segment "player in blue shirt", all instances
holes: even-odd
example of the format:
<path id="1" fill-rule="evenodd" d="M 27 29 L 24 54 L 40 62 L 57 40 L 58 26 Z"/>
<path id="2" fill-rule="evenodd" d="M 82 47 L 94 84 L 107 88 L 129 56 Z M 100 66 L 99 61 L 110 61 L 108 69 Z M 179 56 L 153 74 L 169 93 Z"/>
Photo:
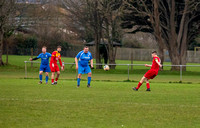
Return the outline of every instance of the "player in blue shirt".
<path id="1" fill-rule="evenodd" d="M 41 58 L 41 62 L 39 76 L 39 80 L 40 78 L 39 84 L 42 84 L 42 76 L 43 72 L 46 72 L 46 84 L 48 84 L 48 77 L 49 79 L 48 74 L 50 72 L 49 61 L 50 56 L 51 58 L 51 54 L 47 52 L 46 53 L 46 48 L 44 45 L 42 48 L 42 53 L 38 56 L 35 58 L 30 58 L 30 61 L 36 60 L 40 58 Z"/>
<path id="2" fill-rule="evenodd" d="M 76 68 L 76 70 L 78 70 L 77 86 L 78 87 L 80 86 L 81 76 L 83 74 L 88 74 L 88 81 L 87 85 L 88 89 L 90 87 L 91 77 L 91 70 L 88 63 L 89 63 L 90 60 L 91 64 L 91 68 L 93 68 L 93 59 L 91 53 L 90 54 L 89 49 L 86 45 L 83 50 L 79 52 L 75 58 Z"/>

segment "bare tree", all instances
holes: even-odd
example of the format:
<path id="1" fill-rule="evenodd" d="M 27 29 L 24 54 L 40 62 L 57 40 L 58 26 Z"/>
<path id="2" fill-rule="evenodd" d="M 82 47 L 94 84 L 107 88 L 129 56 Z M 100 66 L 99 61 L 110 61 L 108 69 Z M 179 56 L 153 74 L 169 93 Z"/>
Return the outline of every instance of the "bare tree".
<path id="1" fill-rule="evenodd" d="M 76 27 L 79 32 L 80 35 L 81 33 L 81 31 L 90 31 L 95 34 L 94 35 L 93 37 L 95 41 L 95 51 L 96 63 L 101 63 L 100 52 L 99 48 L 100 42 L 102 35 L 102 28 L 103 18 L 99 9 L 100 4 L 98 0 L 61 0 L 66 10 L 70 12 L 68 16 L 66 17 L 70 17 L 72 20 L 71 26 L 77 26 Z M 99 65 L 95 68 L 101 68 L 101 66 Z"/>
<path id="2" fill-rule="evenodd" d="M 137 1 L 129 0 L 125 0 L 125 6 L 126 13 L 132 14 L 134 11 L 134 18 L 138 19 L 133 19 L 134 23 L 131 25 L 136 27 L 135 32 L 140 31 L 153 33 L 156 38 L 158 42 L 159 48 L 161 52 L 161 57 L 162 55 L 163 48 L 167 47 L 171 61 L 173 65 L 185 65 L 187 61 L 186 57 L 187 55 L 187 48 L 188 44 L 195 36 L 199 32 L 200 22 L 199 24 L 200 14 L 200 5 L 198 0 L 187 0 L 179 1 L 169 0 L 165 1 L 157 0 L 150 1 L 146 0 L 135 0 Z M 179 67 L 172 67 L 172 70 L 179 70 Z M 126 22 L 124 25 L 131 27 L 130 23 Z"/>
<path id="3" fill-rule="evenodd" d="M 7 26 L 9 22 L 10 18 L 13 14 L 15 10 L 15 0 L 1 0 L 0 3 L 0 66 L 3 65 L 4 65 L 2 58 L 3 52 L 3 48 L 4 34 Z"/>
<path id="4" fill-rule="evenodd" d="M 113 42 L 116 41 L 121 41 L 122 36 L 120 24 L 121 18 L 120 20 L 120 16 L 121 10 L 120 9 L 122 2 L 121 0 L 102 0 L 100 1 L 101 5 L 101 11 L 103 15 L 103 28 L 105 32 L 103 32 L 103 34 L 108 41 L 108 43 L 109 44 L 105 45 L 107 49 L 108 56 L 109 62 L 110 64 L 115 64 L 115 60 L 117 49 L 117 47 L 114 47 Z M 112 69 L 116 68 L 115 67 L 115 65 L 112 65 L 111 68 Z"/>
<path id="5" fill-rule="evenodd" d="M 99 49 L 100 42 L 102 38 L 106 38 L 108 40 L 108 44 L 106 45 L 108 56 L 109 54 L 109 63 L 111 64 L 115 64 L 116 49 L 113 46 L 113 41 L 115 41 L 120 38 L 119 33 L 120 29 L 120 21 L 119 12 L 122 1 L 123 0 L 62 0 L 65 7 L 71 14 L 71 15 L 67 17 L 71 17 L 73 19 L 72 23 L 74 23 L 78 26 L 79 26 L 83 27 L 85 32 L 90 31 L 93 33 L 93 37 L 95 41 L 96 61 L 96 63 L 101 63 L 100 52 L 100 47 Z M 101 66 L 96 67 L 101 69 Z M 111 68 L 113 67 L 114 68 L 116 66 L 111 66 Z"/>

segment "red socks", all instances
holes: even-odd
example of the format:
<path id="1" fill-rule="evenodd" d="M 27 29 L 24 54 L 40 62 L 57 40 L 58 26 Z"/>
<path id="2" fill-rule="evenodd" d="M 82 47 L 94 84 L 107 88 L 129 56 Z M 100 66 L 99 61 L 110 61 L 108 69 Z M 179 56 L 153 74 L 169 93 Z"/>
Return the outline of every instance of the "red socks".
<path id="1" fill-rule="evenodd" d="M 139 82 L 136 88 L 137 89 L 139 89 L 142 84 L 142 83 Z"/>
<path id="2" fill-rule="evenodd" d="M 148 83 L 146 83 L 147 90 L 148 89 L 150 88 L 150 84 Z"/>
<path id="3" fill-rule="evenodd" d="M 139 82 L 136 88 L 137 89 L 139 89 L 142 84 L 142 83 Z M 146 83 L 147 90 L 148 89 L 150 88 L 150 84 L 148 83 Z"/>
<path id="4" fill-rule="evenodd" d="M 55 81 L 53 80 L 55 79 L 51 79 L 52 83 Z M 59 79 L 57 78 L 55 80 L 56 81 Z"/>

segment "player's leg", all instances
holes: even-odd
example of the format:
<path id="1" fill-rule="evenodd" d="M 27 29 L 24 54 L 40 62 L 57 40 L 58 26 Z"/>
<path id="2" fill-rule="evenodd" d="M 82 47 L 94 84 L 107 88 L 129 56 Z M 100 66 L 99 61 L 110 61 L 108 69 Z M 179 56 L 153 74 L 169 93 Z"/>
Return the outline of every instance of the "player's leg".
<path id="1" fill-rule="evenodd" d="M 150 80 L 146 79 L 146 84 L 147 90 L 145 91 L 150 91 L 150 86 L 149 81 Z"/>
<path id="2" fill-rule="evenodd" d="M 41 64 L 40 67 L 39 76 L 39 80 L 40 78 L 39 84 L 42 84 L 42 76 L 44 69 L 45 71 L 45 66 Z"/>
<path id="3" fill-rule="evenodd" d="M 40 71 L 39 74 L 39 80 L 40 78 L 39 84 L 42 84 L 42 77 L 43 71 Z"/>
<path id="4" fill-rule="evenodd" d="M 60 75 L 60 71 L 58 65 L 55 65 L 54 69 L 55 69 L 56 74 L 57 72 L 57 76 L 56 76 L 54 84 L 57 84 L 58 79 Z"/>
<path id="5" fill-rule="evenodd" d="M 46 72 L 46 76 L 45 81 L 46 79 L 46 84 L 48 84 L 48 78 L 49 80 L 48 72 Z"/>
<path id="6" fill-rule="evenodd" d="M 88 74 L 88 80 L 87 87 L 89 87 L 90 89 L 91 77 L 92 73 L 90 71 Z"/>
<path id="7" fill-rule="evenodd" d="M 137 86 L 136 89 L 139 89 L 141 85 L 142 85 L 144 81 L 146 81 L 147 78 L 144 76 L 143 76 Z"/>
<path id="8" fill-rule="evenodd" d="M 133 87 L 133 90 L 138 91 L 138 90 L 143 83 L 147 78 L 144 76 L 143 76 L 137 86 L 138 87 Z"/>
<path id="9" fill-rule="evenodd" d="M 92 76 L 91 70 L 89 66 L 85 67 L 84 71 L 86 71 L 84 72 L 88 74 L 88 80 L 87 87 L 90 88 L 91 78 L 91 74 Z"/>
<path id="10" fill-rule="evenodd" d="M 52 67 L 52 64 L 50 64 L 50 69 L 52 73 L 51 76 L 51 81 L 52 83 L 50 84 L 54 85 L 54 81 L 55 71 L 55 67 Z"/>
<path id="11" fill-rule="evenodd" d="M 78 74 L 77 83 L 77 87 L 81 86 L 80 85 L 81 77 L 83 73 L 84 75 L 84 68 L 80 65 L 78 65 Z"/>
<path id="12" fill-rule="evenodd" d="M 80 85 L 81 78 L 82 74 L 78 74 L 77 83 L 77 87 L 81 86 Z"/>
<path id="13" fill-rule="evenodd" d="M 60 72 L 61 71 L 57 71 L 57 75 L 55 79 L 55 82 L 53 83 L 57 84 L 58 78 L 59 80 Z"/>
<path id="14" fill-rule="evenodd" d="M 52 84 L 53 85 L 54 84 L 54 80 L 55 72 L 52 72 L 51 78 Z"/>
<path id="15" fill-rule="evenodd" d="M 44 71 L 46 72 L 46 76 L 45 81 L 46 79 L 46 84 L 48 84 L 49 75 L 48 77 L 48 75 L 50 71 L 50 69 L 49 65 L 47 65 Z"/>

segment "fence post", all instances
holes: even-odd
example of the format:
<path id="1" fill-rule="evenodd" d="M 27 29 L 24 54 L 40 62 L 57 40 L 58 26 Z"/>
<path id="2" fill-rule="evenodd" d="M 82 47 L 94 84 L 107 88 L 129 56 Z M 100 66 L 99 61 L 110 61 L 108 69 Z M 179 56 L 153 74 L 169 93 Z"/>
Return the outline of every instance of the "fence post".
<path id="1" fill-rule="evenodd" d="M 31 58 L 33 58 L 33 48 L 31 48 Z M 33 68 L 33 62 L 31 62 L 31 68 Z"/>
<path id="2" fill-rule="evenodd" d="M 129 63 L 128 65 L 128 81 L 129 79 Z"/>
<path id="3" fill-rule="evenodd" d="M 26 65 L 27 61 L 25 61 L 25 80 L 27 77 L 27 63 Z"/>
<path id="4" fill-rule="evenodd" d="M 182 82 L 182 65 L 180 65 L 180 82 Z"/>
<path id="5" fill-rule="evenodd" d="M 133 51 L 131 51 L 131 72 L 133 69 Z"/>

